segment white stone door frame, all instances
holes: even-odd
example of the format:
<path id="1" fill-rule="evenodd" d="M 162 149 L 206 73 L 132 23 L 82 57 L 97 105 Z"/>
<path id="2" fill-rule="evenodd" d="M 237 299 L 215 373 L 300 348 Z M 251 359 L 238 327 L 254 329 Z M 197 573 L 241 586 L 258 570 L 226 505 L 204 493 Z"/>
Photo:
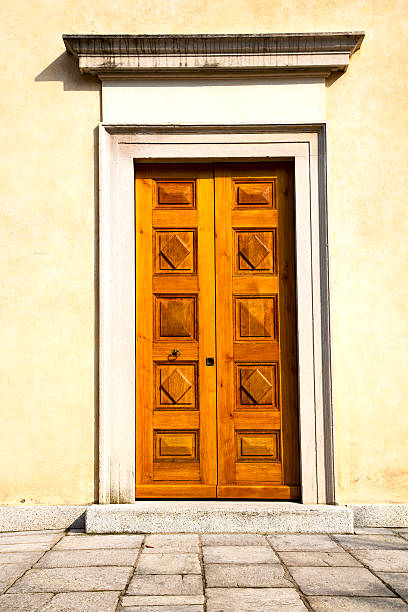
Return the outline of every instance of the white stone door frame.
<path id="1" fill-rule="evenodd" d="M 334 428 L 331 388 L 327 229 L 326 164 L 326 127 L 324 123 L 296 125 L 230 125 L 136 126 L 99 124 L 100 195 L 99 204 L 100 273 L 99 430 L 99 503 L 131 503 L 135 501 L 135 262 L 134 235 L 134 161 L 239 160 L 255 161 L 280 159 L 293 160 L 295 171 L 297 306 L 301 486 L 303 503 L 336 503 L 336 478 Z"/>

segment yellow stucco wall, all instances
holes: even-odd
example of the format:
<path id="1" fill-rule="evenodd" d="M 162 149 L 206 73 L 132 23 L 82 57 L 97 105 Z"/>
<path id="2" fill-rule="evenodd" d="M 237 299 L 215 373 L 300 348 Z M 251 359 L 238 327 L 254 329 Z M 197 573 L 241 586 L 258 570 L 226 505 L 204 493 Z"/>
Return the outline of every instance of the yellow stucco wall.
<path id="1" fill-rule="evenodd" d="M 406 0 L 225 0 L 217 3 L 201 0 L 80 1 L 76 0 L 4 0 L 1 9 L 2 68 L 0 74 L 2 138 L 0 244 L 1 267 L 0 368 L 0 504 L 91 504 L 95 498 L 96 407 L 95 334 L 96 245 L 95 202 L 95 129 L 100 117 L 99 82 L 79 75 L 75 61 L 64 53 L 61 33 L 215 33 L 336 31 L 365 30 L 366 37 L 361 51 L 353 57 L 349 71 L 326 87 L 330 145 L 330 257 L 333 352 L 333 387 L 336 416 L 340 502 L 408 502 L 407 335 L 407 184 L 405 178 L 408 136 L 403 114 L 407 109 L 406 39 L 402 38 L 408 10 Z"/>

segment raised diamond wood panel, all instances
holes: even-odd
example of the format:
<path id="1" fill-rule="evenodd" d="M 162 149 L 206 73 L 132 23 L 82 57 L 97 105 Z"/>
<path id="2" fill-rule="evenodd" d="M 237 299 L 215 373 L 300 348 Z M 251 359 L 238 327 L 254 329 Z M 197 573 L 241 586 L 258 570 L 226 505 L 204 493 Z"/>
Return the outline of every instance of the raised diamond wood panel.
<path id="1" fill-rule="evenodd" d="M 156 250 L 155 255 L 156 273 L 195 273 L 195 259 L 194 255 L 195 245 L 195 231 L 184 231 L 158 231 L 156 234 Z"/>
<path id="2" fill-rule="evenodd" d="M 156 305 L 157 319 L 156 334 L 158 339 L 174 338 L 194 339 L 196 326 L 195 317 L 195 297 L 169 297 L 161 296 L 156 298 Z"/>
<path id="3" fill-rule="evenodd" d="M 157 371 L 156 376 L 156 408 L 163 407 L 167 408 L 171 407 L 190 408 L 194 408 L 195 402 L 195 365 L 190 365 L 180 364 L 172 366 L 161 364 L 156 364 Z"/>
<path id="4" fill-rule="evenodd" d="M 193 208 L 195 205 L 195 185 L 194 181 L 157 181 L 157 205 L 161 207 L 172 207 Z"/>
<path id="5" fill-rule="evenodd" d="M 248 340 L 252 338 L 272 340 L 276 338 L 276 296 L 268 297 L 237 297 L 235 301 L 236 309 L 236 338 L 239 340 Z"/>
<path id="6" fill-rule="evenodd" d="M 196 431 L 192 432 L 184 431 L 154 431 L 155 461 L 193 461 L 197 459 L 198 435 Z"/>
<path id="7" fill-rule="evenodd" d="M 246 432 L 238 431 L 236 436 L 237 440 L 237 461 L 254 461 L 258 460 L 267 461 L 275 461 L 279 459 L 279 443 L 278 432 Z"/>
<path id="8" fill-rule="evenodd" d="M 244 365 L 238 365 L 238 403 L 237 408 L 242 407 L 246 408 L 258 405 L 276 409 L 277 405 L 277 364 L 265 365 L 258 364 L 250 366 Z"/>
<path id="9" fill-rule="evenodd" d="M 154 272 L 157 274 L 177 274 L 196 273 L 196 265 L 195 254 L 196 244 L 195 230 L 188 231 L 182 230 L 177 231 L 155 231 L 154 262 Z"/>
<path id="10" fill-rule="evenodd" d="M 247 232 L 237 231 L 235 244 L 236 254 L 235 260 L 236 264 L 235 273 L 255 273 L 253 272 L 275 274 L 276 272 L 276 263 L 275 248 L 276 240 L 275 235 L 275 230 L 265 232 L 255 231 Z"/>

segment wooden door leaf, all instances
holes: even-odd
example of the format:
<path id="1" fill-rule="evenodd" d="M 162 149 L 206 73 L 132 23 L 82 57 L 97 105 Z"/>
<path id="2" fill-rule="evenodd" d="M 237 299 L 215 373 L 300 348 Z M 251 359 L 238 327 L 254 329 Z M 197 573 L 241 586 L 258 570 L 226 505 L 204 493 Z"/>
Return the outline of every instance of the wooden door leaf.
<path id="1" fill-rule="evenodd" d="M 154 164 L 136 163 L 135 197 L 136 293 L 136 498 L 216 498 L 217 469 L 216 410 L 216 370 L 205 366 L 206 356 L 215 354 L 215 279 L 214 238 L 214 189 L 212 164 Z"/>
<path id="2" fill-rule="evenodd" d="M 281 162 L 251 164 L 234 162 L 215 164 L 215 206 L 217 353 L 218 482 L 217 496 L 227 498 L 253 497 L 260 499 L 293 499 L 299 495 L 299 471 L 298 454 L 295 303 L 293 174 L 289 163 Z"/>

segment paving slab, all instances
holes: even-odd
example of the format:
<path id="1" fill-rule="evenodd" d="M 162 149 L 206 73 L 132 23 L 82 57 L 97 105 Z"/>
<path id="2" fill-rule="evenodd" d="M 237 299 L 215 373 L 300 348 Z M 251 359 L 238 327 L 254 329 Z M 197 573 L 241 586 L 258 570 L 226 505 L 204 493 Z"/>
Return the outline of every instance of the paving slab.
<path id="1" fill-rule="evenodd" d="M 282 534 L 278 535 L 272 535 L 268 536 L 268 539 L 274 548 L 279 551 L 325 551 L 342 552 L 340 547 L 326 535 L 315 535 L 301 534 L 297 535 L 289 534 Z"/>
<path id="2" fill-rule="evenodd" d="M 382 528 L 376 527 L 378 528 L 372 527 L 373 528 L 367 527 L 358 527 L 354 530 L 356 535 L 395 535 L 394 530 L 391 528 Z"/>
<path id="3" fill-rule="evenodd" d="M 128 581 L 132 568 L 124 567 L 90 567 L 82 568 L 68 568 L 34 569 L 30 570 L 10 588 L 9 592 L 13 593 L 46 592 L 106 591 L 120 591 L 124 589 Z"/>
<path id="4" fill-rule="evenodd" d="M 127 595 L 200 595 L 203 591 L 202 577 L 199 575 L 134 575 L 127 590 Z"/>
<path id="5" fill-rule="evenodd" d="M 346 550 L 367 550 L 371 549 L 394 550 L 400 549 L 401 550 L 408 550 L 408 542 L 396 535 L 379 535 L 367 534 L 365 535 L 335 535 L 334 537 Z"/>
<path id="6" fill-rule="evenodd" d="M 2 545 L 0 542 L 0 553 L 6 553 L 11 552 L 9 553 L 26 552 L 35 552 L 37 551 L 42 552 L 46 551 L 50 549 L 53 543 L 41 542 L 32 542 L 34 543 L 14 544 L 8 544 Z"/>
<path id="7" fill-rule="evenodd" d="M 352 567 L 292 567 L 288 569 L 295 581 L 305 595 L 324 595 L 355 596 L 385 596 L 392 597 L 393 593 L 383 585 L 384 584 L 368 570 L 364 568 Z"/>
<path id="8" fill-rule="evenodd" d="M 40 534 L 16 535 L 0 536 L 0 546 L 11 544 L 31 544 L 41 542 L 49 544 L 50 546 L 60 538 L 61 538 L 61 534 L 48 534 L 44 532 Z"/>
<path id="9" fill-rule="evenodd" d="M 388 584 L 403 598 L 408 600 L 408 573 L 378 572 L 378 576 L 380 577 Z"/>
<path id="10" fill-rule="evenodd" d="M 3 565 L 0 565 L 0 592 L 1 592 L 10 586 L 16 579 L 20 577 L 29 569 L 30 565 L 28 564 L 7 564 Z"/>
<path id="11" fill-rule="evenodd" d="M 222 546 L 226 545 L 233 546 L 263 546 L 267 545 L 266 537 L 258 534 L 203 534 L 202 539 L 202 544 L 206 546 Z"/>
<path id="12" fill-rule="evenodd" d="M 209 588 L 206 590 L 207 600 L 207 612 L 280 612 L 306 612 L 307 608 L 301 600 L 299 595 L 295 589 L 279 588 L 261 588 L 257 589 L 239 588 Z"/>
<path id="13" fill-rule="evenodd" d="M 208 587 L 292 587 L 292 583 L 284 578 L 284 569 L 281 565 L 275 564 L 255 564 L 251 565 L 245 564 L 241 565 L 233 564 L 208 564 L 205 569 L 206 581 Z"/>
<path id="14" fill-rule="evenodd" d="M 39 535 L 45 534 L 50 535 L 54 534 L 58 534 L 62 535 L 67 532 L 63 529 L 51 529 L 47 530 L 38 530 L 16 531 L 8 531 L 0 532 L 0 541 L 3 537 L 18 536 Z"/>
<path id="15" fill-rule="evenodd" d="M 263 563 L 279 563 L 279 560 L 277 556 L 271 548 L 266 546 L 262 547 L 258 546 L 204 546 L 203 549 L 204 563 L 230 563 L 234 564 Z"/>
<path id="16" fill-rule="evenodd" d="M 397 535 L 399 535 L 406 540 L 408 540 L 408 532 L 406 531 L 402 531 Z"/>
<path id="17" fill-rule="evenodd" d="M 352 552 L 360 561 L 374 571 L 395 572 L 408 572 L 408 550 L 357 550 Z"/>
<path id="18" fill-rule="evenodd" d="M 0 612 L 38 612 L 43 611 L 45 605 L 51 600 L 54 595 L 51 593 L 45 594 L 33 594 L 7 594 L 0 596 Z"/>
<path id="19" fill-rule="evenodd" d="M 360 566 L 362 565 L 349 554 L 345 552 L 338 552 L 302 551 L 300 552 L 280 552 L 279 554 L 282 560 L 287 566 L 331 566 L 335 567 Z"/>
<path id="20" fill-rule="evenodd" d="M 201 574 L 201 569 L 198 557 L 198 555 L 186 553 L 186 554 L 167 553 L 159 554 L 148 554 L 142 553 L 142 554 L 137 565 L 136 574 Z"/>
<path id="21" fill-rule="evenodd" d="M 125 548 L 127 549 L 139 547 L 142 543 L 143 539 L 143 535 L 81 535 L 74 535 L 66 536 L 55 546 L 55 550 L 60 549 L 74 549 L 115 548 Z"/>
<path id="22" fill-rule="evenodd" d="M 407 612 L 408 606 L 400 600 L 395 598 L 375 597 L 343 597 L 311 596 L 307 598 L 314 611 L 315 612 L 403 612 Z"/>
<path id="23" fill-rule="evenodd" d="M 36 552 L 20 552 L 0 553 L 0 565 L 6 564 L 10 564 L 23 563 L 29 565 L 33 564 L 45 553 L 42 551 L 38 551 Z"/>
<path id="24" fill-rule="evenodd" d="M 167 606 L 165 607 L 161 605 L 159 606 L 152 606 L 148 605 L 146 606 L 142 606 L 122 607 L 121 610 L 128 612 L 203 612 L 204 608 L 202 605 L 186 605 Z"/>
<path id="25" fill-rule="evenodd" d="M 134 606 L 165 606 L 167 610 L 171 606 L 176 606 L 204 605 L 204 596 L 202 595 L 177 595 L 151 596 L 147 595 L 129 596 L 124 596 L 122 603 L 123 607 Z"/>
<path id="26" fill-rule="evenodd" d="M 119 598 L 120 592 L 102 592 L 98 593 L 92 592 L 84 593 L 64 593 L 56 594 L 49 604 L 43 608 L 43 612 L 115 612 Z"/>
<path id="27" fill-rule="evenodd" d="M 138 548 L 130 549 L 115 548 L 111 549 L 77 550 L 53 550 L 46 553 L 38 562 L 34 567 L 39 568 L 74 567 L 89 566 L 131 566 L 135 563 L 139 550 Z"/>
<path id="28" fill-rule="evenodd" d="M 195 553 L 199 553 L 199 539 L 197 534 L 155 534 L 146 536 L 144 551 L 146 553 Z"/>

